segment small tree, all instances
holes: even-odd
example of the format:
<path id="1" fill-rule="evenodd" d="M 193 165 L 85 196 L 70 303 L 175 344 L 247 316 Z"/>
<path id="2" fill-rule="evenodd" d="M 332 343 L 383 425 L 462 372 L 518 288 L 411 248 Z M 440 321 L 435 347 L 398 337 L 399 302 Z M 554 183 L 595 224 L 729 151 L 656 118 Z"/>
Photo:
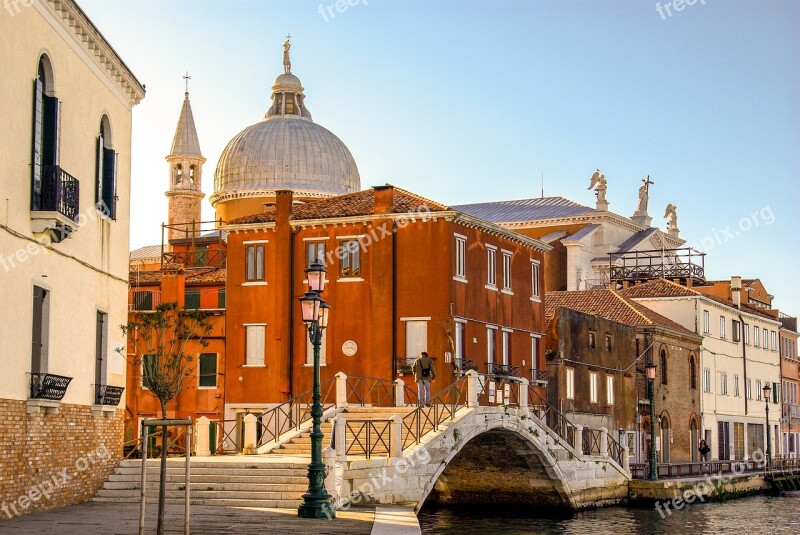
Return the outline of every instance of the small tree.
<path id="1" fill-rule="evenodd" d="M 182 310 L 176 302 L 160 304 L 154 311 L 138 313 L 128 324 L 121 326 L 123 334 L 128 338 L 128 345 L 132 346 L 131 357 L 134 365 L 142 368 L 142 385 L 153 393 L 159 399 L 162 418 L 167 419 L 167 404 L 176 398 L 191 379 L 193 366 L 191 353 L 187 353 L 187 346 L 190 340 L 202 347 L 209 345 L 206 339 L 213 326 L 208 320 L 210 313 L 199 310 Z M 164 522 L 166 487 L 166 475 L 168 446 L 166 426 L 162 426 L 159 498 L 157 529 L 158 535 L 164 534 Z M 125 357 L 125 348 L 118 348 L 118 352 Z"/>

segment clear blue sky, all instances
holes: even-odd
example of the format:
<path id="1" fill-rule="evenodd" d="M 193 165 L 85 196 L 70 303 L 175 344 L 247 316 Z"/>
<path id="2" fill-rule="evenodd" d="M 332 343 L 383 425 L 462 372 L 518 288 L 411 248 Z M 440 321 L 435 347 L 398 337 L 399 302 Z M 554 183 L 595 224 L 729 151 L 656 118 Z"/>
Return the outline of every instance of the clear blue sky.
<path id="1" fill-rule="evenodd" d="M 268 107 L 271 83 L 282 70 L 282 39 L 291 31 L 293 72 L 301 78 L 314 120 L 332 130 L 348 145 L 358 164 L 364 187 L 389 182 L 447 204 L 539 196 L 541 172 L 545 174 L 545 195 L 559 195 L 591 205 L 595 198 L 586 188 L 596 166 L 606 174 L 612 211 L 632 215 L 641 178 L 650 173 L 653 179 L 650 208 L 654 223 L 664 228 L 663 210 L 667 203 L 677 204 L 682 235 L 691 243 L 712 243 L 706 263 L 710 278 L 760 277 L 785 312 L 800 314 L 800 286 L 793 271 L 798 268 L 798 172 L 800 168 L 800 1 L 706 0 L 660 16 L 653 1 L 436 1 L 362 0 L 338 13 L 333 1 L 197 0 L 78 0 L 81 5 L 148 89 L 146 98 L 134 111 L 132 247 L 160 242 L 160 224 L 166 214 L 167 155 L 183 97 L 183 72 L 189 70 L 192 105 L 206 162 L 203 190 L 211 195 L 217 158 L 232 136 L 261 118 Z M 214 218 L 209 204 L 203 217 Z"/>

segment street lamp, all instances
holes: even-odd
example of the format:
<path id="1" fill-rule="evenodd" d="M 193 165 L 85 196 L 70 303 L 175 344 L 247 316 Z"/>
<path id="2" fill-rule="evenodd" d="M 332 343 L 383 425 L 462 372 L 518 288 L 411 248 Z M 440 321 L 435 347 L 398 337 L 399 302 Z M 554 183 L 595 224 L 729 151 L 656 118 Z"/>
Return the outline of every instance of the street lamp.
<path id="1" fill-rule="evenodd" d="M 765 400 L 766 422 L 766 468 L 769 469 L 771 465 L 771 454 L 770 433 L 769 410 L 769 403 L 771 392 L 771 387 L 769 382 L 766 382 L 763 388 L 763 395 Z"/>
<path id="2" fill-rule="evenodd" d="M 305 518 L 335 518 L 335 512 L 329 505 L 331 497 L 325 489 L 324 484 L 326 469 L 322 459 L 322 444 L 321 419 L 323 412 L 321 404 L 320 381 L 320 352 L 322 333 L 328 323 L 330 307 L 320 296 L 325 286 L 325 267 L 319 262 L 315 261 L 305 270 L 310 289 L 300 298 L 302 317 L 308 331 L 309 339 L 313 346 L 313 388 L 311 413 L 313 425 L 311 435 L 311 462 L 308 467 L 309 488 L 303 496 L 304 503 L 298 507 L 298 516 Z"/>
<path id="3" fill-rule="evenodd" d="M 656 461 L 655 423 L 655 406 L 654 385 L 656 374 L 656 365 L 653 363 L 649 363 L 645 366 L 647 381 L 648 379 L 650 410 L 650 436 L 651 440 L 650 457 L 650 480 L 658 480 Z"/>

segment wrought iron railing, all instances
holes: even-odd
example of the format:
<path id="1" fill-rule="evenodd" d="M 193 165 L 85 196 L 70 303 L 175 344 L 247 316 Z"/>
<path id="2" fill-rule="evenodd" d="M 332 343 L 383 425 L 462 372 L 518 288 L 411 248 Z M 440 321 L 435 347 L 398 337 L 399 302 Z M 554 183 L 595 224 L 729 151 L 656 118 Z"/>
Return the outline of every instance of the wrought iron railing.
<path id="1" fill-rule="evenodd" d="M 546 426 L 571 447 L 574 449 L 576 445 L 576 427 L 554 407 L 551 405 L 540 395 L 535 386 L 529 385 L 528 392 L 529 398 L 528 402 L 529 410 L 541 420 Z"/>
<path id="2" fill-rule="evenodd" d="M 615 461 L 620 467 L 624 467 L 623 464 L 623 451 L 624 449 L 621 444 L 614 439 L 609 433 L 607 438 L 608 442 L 608 453 L 609 457 Z"/>
<path id="3" fill-rule="evenodd" d="M 519 377 L 520 367 L 511 365 L 492 363 L 494 362 L 486 362 L 488 375 L 492 376 L 503 377 Z"/>
<path id="4" fill-rule="evenodd" d="M 55 211 L 75 222 L 79 212 L 79 181 L 55 164 L 42 167 L 42 186 L 41 201 L 39 211 Z"/>
<path id="5" fill-rule="evenodd" d="M 72 378 L 63 376 L 45 373 L 31 373 L 30 386 L 30 398 L 47 400 L 60 401 L 64 396 Z"/>
<path id="6" fill-rule="evenodd" d="M 453 360 L 454 368 L 463 374 L 470 370 L 479 371 L 478 366 L 475 361 L 471 359 L 461 358 L 457 358 Z"/>
<path id="7" fill-rule="evenodd" d="M 405 449 L 415 444 L 419 444 L 422 437 L 429 432 L 437 431 L 443 422 L 454 420 L 459 409 L 467 406 L 467 378 L 462 377 L 458 379 L 431 399 L 428 406 L 419 407 L 405 416 L 402 420 L 403 435 L 402 440 L 402 448 Z"/>
<path id="8" fill-rule="evenodd" d="M 221 248 L 205 249 L 200 248 L 182 251 L 166 252 L 162 253 L 162 264 L 180 264 L 190 268 L 193 267 L 225 267 L 227 259 L 227 251 Z"/>
<path id="9" fill-rule="evenodd" d="M 736 460 L 724 460 L 722 461 L 713 461 L 686 463 L 661 463 L 657 464 L 657 472 L 660 479 L 664 478 L 697 476 L 705 474 L 715 474 L 733 472 L 740 473 L 761 471 L 764 467 L 764 463 L 757 463 L 752 461 Z M 649 463 L 633 463 L 629 465 L 632 479 L 649 479 Z"/>
<path id="10" fill-rule="evenodd" d="M 121 399 L 121 396 L 124 390 L 124 387 L 97 384 L 94 385 L 95 391 L 95 404 L 97 405 L 118 406 Z"/>
<path id="11" fill-rule="evenodd" d="M 546 370 L 536 369 L 531 369 L 531 382 L 536 383 L 542 385 L 546 385 L 548 381 L 547 380 L 547 374 Z"/>
<path id="12" fill-rule="evenodd" d="M 345 451 L 347 455 L 364 455 L 368 459 L 375 455 L 388 456 L 390 452 L 390 448 L 392 432 L 392 421 L 387 419 L 370 419 L 366 420 L 356 419 L 346 419 L 345 424 Z"/>
<path id="13" fill-rule="evenodd" d="M 602 430 L 584 427 L 582 431 L 582 453 L 585 455 L 593 455 L 598 456 L 602 455 L 601 440 L 602 434 Z"/>
<path id="14" fill-rule="evenodd" d="M 168 456 L 185 456 L 186 430 L 186 426 L 167 426 L 167 448 Z M 147 458 L 159 458 L 161 454 L 162 443 L 161 445 L 162 429 L 159 425 L 156 430 L 147 436 L 149 442 L 147 454 Z M 145 437 L 141 436 L 136 439 L 123 443 L 123 459 L 138 458 L 142 458 L 142 445 Z M 178 429 L 173 437 L 170 433 L 169 429 Z"/>
<path id="15" fill-rule="evenodd" d="M 396 406 L 394 383 L 385 379 L 365 377 L 348 377 L 346 383 L 346 397 L 348 405 L 355 404 L 362 406 L 374 406 L 385 407 Z M 404 385 L 404 393 L 407 398 L 406 403 L 417 403 L 417 393 Z"/>

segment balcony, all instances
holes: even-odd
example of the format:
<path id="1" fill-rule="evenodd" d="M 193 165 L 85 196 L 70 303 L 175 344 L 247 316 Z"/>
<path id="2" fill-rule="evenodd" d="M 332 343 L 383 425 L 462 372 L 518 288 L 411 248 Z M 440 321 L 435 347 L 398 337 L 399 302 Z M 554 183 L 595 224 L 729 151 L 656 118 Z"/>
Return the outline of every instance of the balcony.
<path id="1" fill-rule="evenodd" d="M 73 378 L 63 376 L 45 373 L 31 373 L 30 388 L 30 399 L 36 399 L 56 401 L 61 401 L 66 392 L 68 386 Z"/>
<path id="2" fill-rule="evenodd" d="M 636 283 L 659 279 L 679 280 L 686 284 L 690 281 L 697 286 L 705 283 L 704 262 L 705 254 L 689 248 L 659 250 L 647 250 L 613 253 L 609 254 L 609 262 L 610 282 L 615 283 Z"/>
<path id="3" fill-rule="evenodd" d="M 124 390 L 124 387 L 113 386 L 109 385 L 94 385 L 95 389 L 95 405 L 100 405 L 114 407 L 118 406 L 121 399 L 121 396 Z"/>
<path id="4" fill-rule="evenodd" d="M 133 293 L 133 302 L 129 304 L 129 309 L 133 311 L 154 311 L 161 303 L 161 295 L 160 291 L 146 290 L 135 290 Z"/>
<path id="5" fill-rule="evenodd" d="M 536 369 L 531 369 L 531 384 L 535 385 L 546 386 L 548 382 L 547 379 L 547 374 L 546 370 Z"/>
<path id="6" fill-rule="evenodd" d="M 453 364 L 459 375 L 463 375 L 470 370 L 478 371 L 478 367 L 474 360 L 470 359 L 461 358 L 453 359 Z"/>
<path id="7" fill-rule="evenodd" d="M 78 228 L 77 219 L 79 211 L 79 181 L 58 166 L 51 165 L 42 167 L 42 191 L 40 199 L 33 199 L 31 213 L 32 227 L 33 233 L 41 233 L 52 231 L 53 240 L 57 242 L 61 241 Z"/>
<path id="8" fill-rule="evenodd" d="M 519 377 L 520 367 L 516 366 L 487 362 L 487 374 L 491 376 L 500 377 Z"/>

